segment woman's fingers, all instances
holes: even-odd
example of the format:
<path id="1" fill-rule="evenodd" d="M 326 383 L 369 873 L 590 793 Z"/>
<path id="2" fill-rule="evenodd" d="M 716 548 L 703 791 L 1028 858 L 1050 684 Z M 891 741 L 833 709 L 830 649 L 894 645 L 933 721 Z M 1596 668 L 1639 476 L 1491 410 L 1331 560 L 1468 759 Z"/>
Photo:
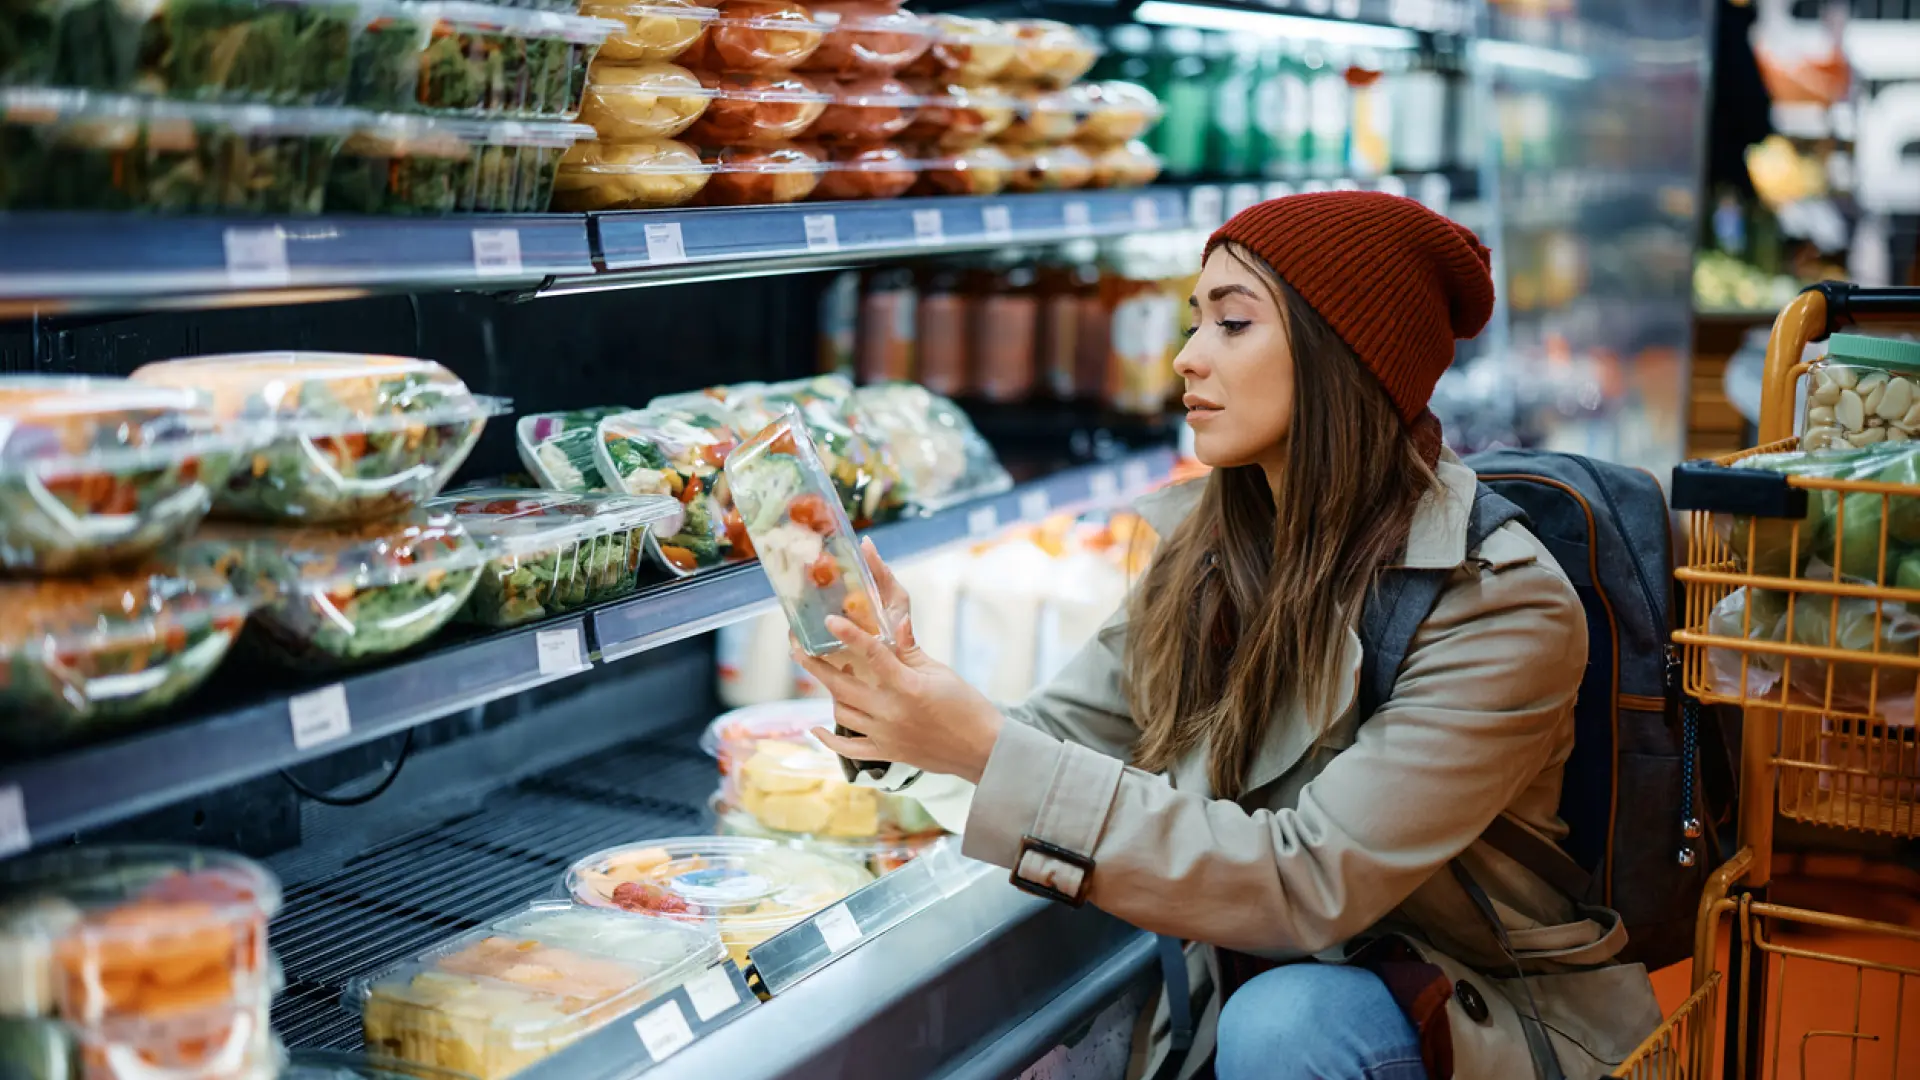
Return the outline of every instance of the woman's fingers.
<path id="1" fill-rule="evenodd" d="M 823 728 L 815 728 L 812 734 L 828 749 L 841 756 L 852 760 L 863 761 L 888 761 L 892 760 L 875 747 L 871 739 L 860 737 L 851 737 L 838 735 Z"/>
<path id="2" fill-rule="evenodd" d="M 888 622 L 892 627 L 899 647 L 904 651 L 915 648 L 910 611 L 910 598 L 879 554 L 871 538 L 866 536 L 861 543 L 862 555 L 874 579 Z"/>
<path id="3" fill-rule="evenodd" d="M 886 643 L 862 629 L 850 620 L 838 615 L 827 617 L 826 628 L 849 650 L 866 662 L 870 674 L 879 686 L 896 691 L 902 688 L 913 674 Z"/>
<path id="4" fill-rule="evenodd" d="M 836 703 L 847 705 L 868 713 L 876 711 L 880 708 L 880 691 L 874 686 L 856 677 L 831 659 L 811 656 L 796 647 L 792 653 L 794 660 L 830 694 Z"/>

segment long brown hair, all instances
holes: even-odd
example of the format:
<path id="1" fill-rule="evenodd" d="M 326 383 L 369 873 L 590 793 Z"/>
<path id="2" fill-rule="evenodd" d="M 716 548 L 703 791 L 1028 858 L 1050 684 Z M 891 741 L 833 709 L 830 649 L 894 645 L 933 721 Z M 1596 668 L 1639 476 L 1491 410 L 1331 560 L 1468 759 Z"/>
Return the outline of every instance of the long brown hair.
<path id="1" fill-rule="evenodd" d="M 1209 782 L 1216 797 L 1239 797 L 1249 765 L 1278 703 L 1304 701 L 1307 715 L 1324 723 L 1344 673 L 1338 670 L 1345 633 L 1381 569 L 1402 550 L 1416 505 L 1436 480 L 1383 389 L 1331 327 L 1257 255 L 1231 242 L 1215 250 L 1244 264 L 1264 281 L 1287 322 L 1294 374 L 1294 394 L 1284 476 L 1275 486 L 1257 464 L 1213 470 L 1196 509 L 1162 544 L 1131 601 L 1127 690 L 1141 732 L 1134 763 L 1149 771 L 1163 771 L 1189 751 L 1209 747 Z"/>

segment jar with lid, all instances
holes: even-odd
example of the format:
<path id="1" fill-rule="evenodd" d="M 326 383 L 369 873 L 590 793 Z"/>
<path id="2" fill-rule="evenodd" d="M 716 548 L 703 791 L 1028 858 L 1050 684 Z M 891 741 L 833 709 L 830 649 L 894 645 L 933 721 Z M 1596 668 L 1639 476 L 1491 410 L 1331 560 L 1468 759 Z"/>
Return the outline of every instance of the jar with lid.
<path id="1" fill-rule="evenodd" d="M 969 287 L 972 389 L 977 396 L 991 402 L 1019 402 L 1032 394 L 1038 378 L 1035 343 L 1038 326 L 1039 299 L 1035 267 L 1014 255 L 977 269 L 971 276 Z"/>
<path id="2" fill-rule="evenodd" d="M 1115 410 L 1131 415 L 1156 416 L 1162 413 L 1175 380 L 1172 365 L 1178 342 L 1179 306 L 1166 280 L 1166 268 L 1155 236 L 1130 237 L 1115 245 L 1101 282 L 1102 305 L 1111 312 L 1109 324 L 1108 401 Z"/>
<path id="3" fill-rule="evenodd" d="M 964 269 L 956 265 L 936 263 L 921 268 L 916 275 L 919 382 L 932 392 L 949 397 L 967 394 L 970 327 L 964 286 Z"/>
<path id="4" fill-rule="evenodd" d="M 1068 401 L 1098 396 L 1104 377 L 1104 349 L 1101 355 L 1097 379 L 1090 388 L 1082 387 L 1080 374 L 1083 321 L 1081 310 L 1088 298 L 1098 303 L 1099 270 L 1094 258 L 1098 247 L 1091 241 L 1078 241 L 1064 246 L 1041 263 L 1038 269 L 1037 290 L 1039 295 L 1038 364 L 1048 391 L 1056 400 Z"/>
<path id="5" fill-rule="evenodd" d="M 1920 436 L 1920 342 L 1837 332 L 1829 338 L 1827 355 L 1811 365 L 1807 377 L 1806 403 L 1802 427 L 1801 448 L 1805 450 L 1862 447 L 1882 442 L 1909 442 Z"/>
<path id="6" fill-rule="evenodd" d="M 909 380 L 913 378 L 916 340 L 917 300 L 913 270 L 903 266 L 884 266 L 868 271 L 864 278 L 860 306 L 856 370 L 861 384 Z"/>

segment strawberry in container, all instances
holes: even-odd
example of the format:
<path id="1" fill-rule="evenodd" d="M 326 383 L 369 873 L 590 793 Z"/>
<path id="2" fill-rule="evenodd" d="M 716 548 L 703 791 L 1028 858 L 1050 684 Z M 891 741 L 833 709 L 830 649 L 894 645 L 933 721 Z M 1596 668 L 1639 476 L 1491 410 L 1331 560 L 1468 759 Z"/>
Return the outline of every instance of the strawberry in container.
<path id="1" fill-rule="evenodd" d="M 598 470 L 614 490 L 631 495 L 670 495 L 682 505 L 682 519 L 677 531 L 666 536 L 649 529 L 647 547 L 661 566 L 677 577 L 753 556 L 754 550 L 732 501 L 722 465 L 737 443 L 723 406 L 717 400 L 709 407 L 655 405 L 604 418 L 598 423 L 595 450 Z"/>

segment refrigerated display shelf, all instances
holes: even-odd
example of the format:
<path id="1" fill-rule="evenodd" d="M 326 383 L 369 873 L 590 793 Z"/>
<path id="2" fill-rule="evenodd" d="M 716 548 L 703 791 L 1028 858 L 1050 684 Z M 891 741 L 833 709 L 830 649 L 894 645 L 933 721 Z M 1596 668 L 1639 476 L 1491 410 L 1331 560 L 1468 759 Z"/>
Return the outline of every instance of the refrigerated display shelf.
<path id="1" fill-rule="evenodd" d="M 756 565 L 743 565 L 643 589 L 634 596 L 576 616 L 506 632 L 452 634 L 426 650 L 379 668 L 330 682 L 228 676 L 187 707 L 181 721 L 44 759 L 0 765 L 0 857 L 410 728 L 417 724 L 589 671 L 599 662 L 609 662 L 738 620 L 773 604 L 770 586 Z M 871 532 L 883 557 L 900 560 L 1068 508 L 1115 502 L 1167 477 L 1175 460 L 1170 448 L 1134 451 L 1112 462 L 1070 468 L 934 515 L 892 523 Z"/>

